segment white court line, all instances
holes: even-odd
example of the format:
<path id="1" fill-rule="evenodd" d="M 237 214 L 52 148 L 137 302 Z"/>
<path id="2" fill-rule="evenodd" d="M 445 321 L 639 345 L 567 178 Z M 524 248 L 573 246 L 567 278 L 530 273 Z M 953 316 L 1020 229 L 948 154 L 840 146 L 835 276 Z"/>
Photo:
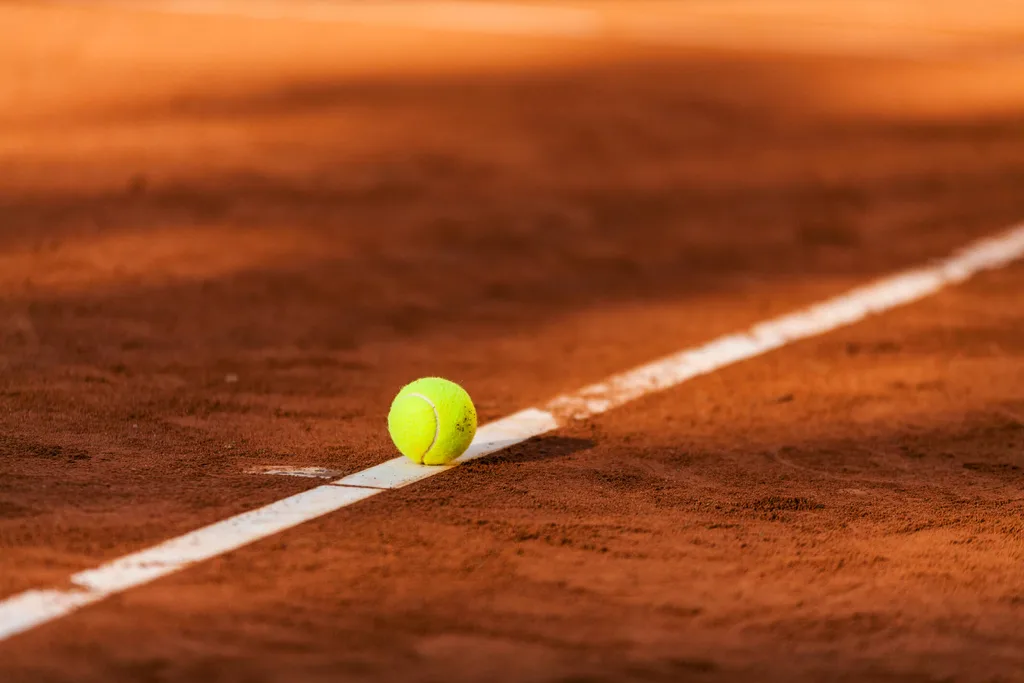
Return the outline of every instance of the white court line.
<path id="1" fill-rule="evenodd" d="M 566 421 L 597 415 L 634 399 L 681 384 L 687 380 L 802 339 L 819 335 L 879 313 L 923 298 L 982 271 L 1002 267 L 1024 256 L 1024 224 L 999 235 L 976 242 L 947 258 L 927 266 L 905 271 L 804 309 L 756 325 L 745 332 L 722 337 L 697 348 L 685 350 L 552 400 L 543 408 L 529 408 L 481 427 L 470 449 L 454 464 L 442 467 L 422 466 L 400 457 L 246 513 L 241 514 L 70 577 L 71 590 L 29 590 L 0 602 L 0 641 L 63 616 L 106 597 L 159 578 L 350 505 L 390 489 L 396 489 L 444 472 L 458 465 L 551 431 Z"/>
<path id="2" fill-rule="evenodd" d="M 298 466 L 276 465 L 274 466 L 264 466 L 254 467 L 247 470 L 249 474 L 294 476 L 304 478 L 333 479 L 342 474 L 342 471 L 322 467 L 310 466 Z"/>

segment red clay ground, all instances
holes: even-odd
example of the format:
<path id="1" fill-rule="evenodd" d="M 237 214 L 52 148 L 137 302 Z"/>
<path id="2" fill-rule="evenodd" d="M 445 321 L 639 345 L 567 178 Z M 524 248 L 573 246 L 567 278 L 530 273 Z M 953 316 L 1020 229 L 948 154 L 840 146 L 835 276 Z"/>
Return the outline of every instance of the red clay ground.
<path id="1" fill-rule="evenodd" d="M 352 472 L 394 455 L 383 426 L 390 397 L 405 380 L 429 373 L 452 377 L 472 391 L 485 422 L 630 367 L 936 256 L 1024 218 L 1024 112 L 1009 98 L 965 96 L 957 108 L 956 75 L 1024 74 L 1019 61 L 728 53 L 591 41 L 563 41 L 10 5 L 0 15 L 13 37 L 0 51 L 0 596 L 63 583 L 71 573 L 309 487 L 309 481 L 244 474 L 262 464 L 320 465 Z M 1024 681 L 1024 266 L 1017 265 L 871 321 L 746 362 L 404 490 L 389 493 L 0 643 L 0 681 L 775 681 Z M 902 88 L 878 97 L 878 82 L 915 84 L 904 112 Z"/>

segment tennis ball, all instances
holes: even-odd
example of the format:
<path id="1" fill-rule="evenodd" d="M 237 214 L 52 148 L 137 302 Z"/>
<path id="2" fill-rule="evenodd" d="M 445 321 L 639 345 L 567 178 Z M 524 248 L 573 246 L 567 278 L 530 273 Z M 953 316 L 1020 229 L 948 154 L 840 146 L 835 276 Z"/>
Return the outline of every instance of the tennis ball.
<path id="1" fill-rule="evenodd" d="M 431 377 L 417 380 L 405 386 L 398 394 L 392 403 L 388 417 L 388 426 L 391 437 L 398 450 L 416 463 L 430 465 L 443 465 L 455 459 L 465 452 L 475 436 L 477 425 L 477 415 L 471 399 L 466 391 L 456 383 L 444 379 Z"/>

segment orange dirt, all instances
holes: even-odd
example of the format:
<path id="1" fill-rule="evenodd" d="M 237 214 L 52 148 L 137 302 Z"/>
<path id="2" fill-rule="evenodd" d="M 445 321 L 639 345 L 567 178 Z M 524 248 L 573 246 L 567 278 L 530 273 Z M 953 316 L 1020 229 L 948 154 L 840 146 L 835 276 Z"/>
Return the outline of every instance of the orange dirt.
<path id="1" fill-rule="evenodd" d="M 409 378 L 437 373 L 465 384 L 486 422 L 619 371 L 922 262 L 1024 218 L 1024 110 L 1012 96 L 987 98 L 1001 78 L 1011 96 L 1022 70 L 1006 59 L 723 51 L 608 41 L 500 37 L 288 21 L 266 22 L 12 3 L 0 9 L 12 37 L 0 49 L 0 598 L 34 587 L 62 586 L 71 573 L 309 487 L 310 480 L 246 475 L 259 464 L 317 465 L 352 472 L 394 456 L 383 423 L 392 394 Z M 1016 265 L 856 326 L 740 364 L 424 482 L 360 504 L 0 643 L 0 681 L 681 681 L 1024 681 L 1024 266 Z M 907 108 L 885 82 L 915 85 Z M 990 85 L 972 90 L 966 71 Z"/>

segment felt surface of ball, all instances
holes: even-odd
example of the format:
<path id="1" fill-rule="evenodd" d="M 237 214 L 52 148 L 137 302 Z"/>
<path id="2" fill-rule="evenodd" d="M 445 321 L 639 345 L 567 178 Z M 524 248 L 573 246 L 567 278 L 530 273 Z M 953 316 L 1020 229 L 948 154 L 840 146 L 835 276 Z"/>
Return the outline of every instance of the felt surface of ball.
<path id="1" fill-rule="evenodd" d="M 388 417 L 389 433 L 398 450 L 416 463 L 431 465 L 447 464 L 464 453 L 471 443 L 476 433 L 477 419 L 475 408 L 467 392 L 457 384 L 445 379 L 432 377 L 417 380 L 405 386 L 394 399 Z"/>

